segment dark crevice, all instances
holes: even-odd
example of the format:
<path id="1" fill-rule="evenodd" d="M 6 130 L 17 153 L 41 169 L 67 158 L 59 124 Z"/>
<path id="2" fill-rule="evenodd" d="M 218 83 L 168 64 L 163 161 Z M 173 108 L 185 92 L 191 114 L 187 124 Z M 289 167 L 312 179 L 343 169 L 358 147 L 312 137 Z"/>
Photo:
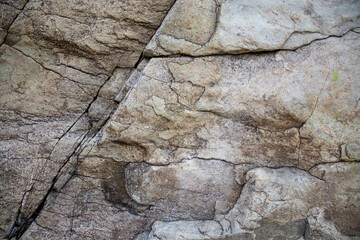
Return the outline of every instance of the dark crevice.
<path id="1" fill-rule="evenodd" d="M 289 52 L 295 52 L 300 49 L 304 47 L 308 46 L 316 42 L 320 42 L 327 39 L 332 38 L 341 38 L 350 32 L 353 32 L 359 34 L 359 33 L 353 31 L 353 29 L 350 29 L 344 33 L 340 35 L 329 35 L 326 37 L 319 39 L 315 39 L 308 43 L 294 48 L 292 49 L 283 49 L 279 48 L 273 49 L 264 49 L 244 51 L 238 52 L 240 51 L 233 51 L 225 52 L 227 51 L 222 52 L 205 54 L 194 55 L 183 53 L 164 55 L 151 55 L 150 53 L 151 58 L 167 58 L 186 57 L 196 58 L 215 57 L 220 57 L 239 56 L 248 54 L 257 55 L 259 56 L 263 54 L 276 53 L 280 51 Z M 145 55 L 148 57 L 149 54 Z"/>
<path id="2" fill-rule="evenodd" d="M 5 238 L 10 239 L 14 237 L 19 240 L 25 231 L 26 231 L 33 221 L 35 221 L 38 216 L 45 205 L 47 199 L 52 192 L 57 192 L 58 190 L 54 188 L 55 185 L 60 176 L 63 172 L 63 170 L 68 163 L 72 157 L 76 157 L 77 159 L 83 149 L 82 147 L 88 143 L 86 140 L 90 139 L 91 140 L 102 127 L 110 117 L 110 115 L 103 124 L 99 127 L 95 129 L 89 129 L 86 135 L 82 137 L 82 138 L 77 144 L 74 151 L 69 155 L 53 179 L 49 189 L 43 199 L 40 203 L 38 207 L 34 212 L 29 219 L 23 219 L 21 211 L 21 207 L 24 203 L 23 201 L 19 208 L 15 222 L 13 224 L 9 230 Z M 71 131 L 71 130 L 76 124 L 84 115 L 88 115 L 89 109 L 99 96 L 100 91 L 102 88 L 111 77 L 108 78 L 102 85 L 98 90 L 92 101 L 84 112 L 79 118 L 75 120 L 71 127 L 67 129 L 67 131 L 62 135 L 54 146 L 53 151 L 57 145 L 64 136 Z M 114 73 L 115 69 L 114 69 L 111 75 Z M 67 181 L 71 180 L 69 178 Z M 72 172 L 75 173 L 75 171 Z"/>
<path id="3" fill-rule="evenodd" d="M 143 51 L 140 55 L 139 59 L 138 60 L 134 66 L 135 69 L 137 69 L 140 63 L 143 61 L 144 57 L 144 53 Z"/>

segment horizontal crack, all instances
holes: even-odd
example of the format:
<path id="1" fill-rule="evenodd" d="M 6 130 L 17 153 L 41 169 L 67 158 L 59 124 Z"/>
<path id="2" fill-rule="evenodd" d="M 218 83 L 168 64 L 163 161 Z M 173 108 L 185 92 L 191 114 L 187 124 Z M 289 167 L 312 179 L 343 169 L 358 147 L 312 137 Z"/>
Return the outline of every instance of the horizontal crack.
<path id="1" fill-rule="evenodd" d="M 65 79 L 75 83 L 79 85 L 81 85 L 97 87 L 101 87 L 105 84 L 104 83 L 101 85 L 92 84 L 88 83 L 83 83 L 67 77 L 62 75 L 62 74 L 50 68 L 46 67 L 41 63 L 36 60 L 30 56 L 26 54 L 17 48 L 9 46 L 7 46 L 17 51 L 26 57 L 30 58 L 33 61 L 39 65 L 44 69 L 48 71 L 52 72 L 60 76 Z M 85 72 L 82 72 L 89 75 L 92 75 Z M 86 91 L 82 89 L 85 93 L 86 93 Z M 71 68 L 77 70 L 79 69 Z M 93 75 L 91 76 L 95 76 L 97 75 Z M 78 87 L 82 88 L 80 86 Z"/>
<path id="2" fill-rule="evenodd" d="M 170 52 L 169 55 L 155 55 L 155 56 L 147 54 L 146 56 L 148 56 L 152 58 L 168 58 L 181 57 L 202 58 L 207 57 L 232 56 L 250 54 L 262 54 L 275 53 L 281 51 L 288 51 L 293 52 L 310 45 L 316 42 L 322 41 L 331 38 L 340 38 L 344 36 L 348 33 L 350 32 L 354 32 L 358 34 L 360 34 L 354 31 L 353 30 L 357 28 L 352 28 L 350 29 L 344 33 L 339 35 L 329 35 L 326 37 L 319 39 L 315 39 L 311 41 L 310 42 L 294 48 L 290 49 L 275 48 L 273 49 L 261 49 L 252 51 L 250 50 L 245 50 L 238 51 L 240 50 L 229 51 L 225 51 L 217 53 L 206 53 L 193 55 L 185 53 L 171 54 Z"/>

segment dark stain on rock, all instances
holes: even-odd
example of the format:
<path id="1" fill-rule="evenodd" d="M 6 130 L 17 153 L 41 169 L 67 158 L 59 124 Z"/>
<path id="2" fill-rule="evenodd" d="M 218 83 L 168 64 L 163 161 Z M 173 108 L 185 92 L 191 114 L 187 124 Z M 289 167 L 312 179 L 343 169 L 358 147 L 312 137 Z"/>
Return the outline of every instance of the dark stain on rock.
<path id="1" fill-rule="evenodd" d="M 344 206 L 338 206 L 329 213 L 329 219 L 331 219 L 334 223 L 339 231 L 343 234 L 352 237 L 360 236 L 360 211 L 358 207 L 353 204 L 352 205 Z"/>
<path id="2" fill-rule="evenodd" d="M 112 161 L 107 161 L 103 164 L 102 179 L 102 187 L 105 194 L 106 200 L 121 210 L 128 211 L 133 214 L 137 215 L 143 212 L 150 207 L 146 205 L 141 205 L 132 200 L 128 193 L 126 189 L 125 176 L 125 170 L 126 164 L 124 163 Z"/>
<path id="3" fill-rule="evenodd" d="M 284 224 L 279 223 L 274 221 L 266 220 L 262 220 L 258 223 L 262 226 L 254 230 L 256 235 L 256 239 L 259 240 L 264 239 L 277 239 L 282 240 L 299 239 L 303 236 L 304 236 L 306 229 L 306 221 L 305 219 L 303 220 L 299 220 Z"/>

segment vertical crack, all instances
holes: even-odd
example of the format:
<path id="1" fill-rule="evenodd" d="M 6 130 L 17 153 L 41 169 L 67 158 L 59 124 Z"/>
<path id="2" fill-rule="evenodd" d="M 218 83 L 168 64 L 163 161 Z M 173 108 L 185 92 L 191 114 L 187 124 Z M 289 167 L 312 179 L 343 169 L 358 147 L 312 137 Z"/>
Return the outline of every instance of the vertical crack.
<path id="1" fill-rule="evenodd" d="M 325 87 L 327 81 L 330 74 L 331 73 L 328 73 L 326 78 L 324 82 L 323 83 L 322 88 L 320 90 L 315 102 L 315 105 L 311 112 L 307 118 L 301 125 L 299 128 L 300 130 L 304 125 L 311 117 L 315 111 L 317 107 L 319 100 L 320 97 L 322 92 Z"/>

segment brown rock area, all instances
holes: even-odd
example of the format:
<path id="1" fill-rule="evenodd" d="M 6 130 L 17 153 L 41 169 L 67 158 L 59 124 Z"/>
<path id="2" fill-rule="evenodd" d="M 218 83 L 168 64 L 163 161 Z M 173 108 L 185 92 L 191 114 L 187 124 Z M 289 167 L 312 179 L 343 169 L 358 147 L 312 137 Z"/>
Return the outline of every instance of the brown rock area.
<path id="1" fill-rule="evenodd" d="M 0 237 L 7 239 L 119 239 L 123 240 L 282 239 L 306 240 L 325 239 L 360 240 L 360 80 L 360 29 L 360 1 L 307 1 L 187 0 L 157 1 L 34 0 L 24 1 L 0 0 L 0 170 Z"/>

